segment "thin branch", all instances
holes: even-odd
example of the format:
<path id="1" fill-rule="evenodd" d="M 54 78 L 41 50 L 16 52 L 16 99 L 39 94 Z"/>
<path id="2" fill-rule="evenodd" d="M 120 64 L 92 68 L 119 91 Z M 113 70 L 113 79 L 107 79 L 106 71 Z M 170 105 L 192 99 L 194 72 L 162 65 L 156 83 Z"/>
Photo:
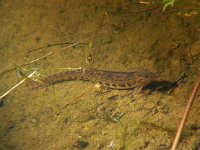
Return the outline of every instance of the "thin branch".
<path id="1" fill-rule="evenodd" d="M 189 112 L 191 107 L 194 100 L 194 98 L 198 90 L 200 83 L 200 75 L 199 78 L 197 80 L 195 85 L 189 98 L 188 102 L 184 111 L 183 110 L 183 115 L 181 121 L 177 130 L 177 132 L 175 138 L 173 142 L 173 144 L 171 148 L 171 150 L 175 150 L 178 144 L 182 130 L 183 130 L 183 127 L 185 123 Z"/>
<path id="2" fill-rule="evenodd" d="M 16 88 L 29 78 L 32 77 L 33 77 L 33 75 L 38 71 L 36 71 L 32 72 L 31 74 L 29 74 L 27 78 L 25 78 L 15 85 L 10 89 L 2 95 L 0 97 L 0 101 L 2 101 L 2 97 L 3 98 Z"/>
<path id="3" fill-rule="evenodd" d="M 36 62 L 42 59 L 43 59 L 48 56 L 54 53 L 52 52 L 49 53 L 41 57 L 31 61 L 27 63 L 23 64 L 19 66 L 20 68 L 31 64 Z M 6 73 L 14 70 L 18 68 L 19 67 L 13 67 L 13 68 L 3 71 L 0 73 L 0 76 Z"/>
<path id="4" fill-rule="evenodd" d="M 89 43 L 85 43 L 81 42 L 83 43 L 79 42 L 73 42 L 75 43 L 69 42 L 65 42 L 61 43 L 49 44 L 48 45 L 34 49 L 33 49 L 27 52 L 30 53 L 34 51 L 37 51 L 42 49 L 56 46 L 65 45 L 73 45 L 74 46 L 78 44 L 81 45 L 89 45 Z"/>
<path id="5" fill-rule="evenodd" d="M 67 107 L 67 106 L 72 105 L 77 103 L 77 100 L 81 100 L 79 99 L 84 96 L 86 92 L 85 90 L 84 92 L 79 95 L 71 100 L 70 102 L 66 104 L 62 107 L 61 106 L 61 110 L 62 110 Z"/>
<path id="6" fill-rule="evenodd" d="M 153 7 L 153 8 L 141 11 L 135 12 L 139 14 L 140 13 L 150 12 L 157 9 L 162 8 L 162 6 L 156 6 L 158 7 Z"/>
<path id="7" fill-rule="evenodd" d="M 28 63 L 23 66 L 28 65 L 34 63 L 52 54 L 54 53 L 52 52 L 49 53 L 41 57 L 29 62 L 30 63 Z"/>

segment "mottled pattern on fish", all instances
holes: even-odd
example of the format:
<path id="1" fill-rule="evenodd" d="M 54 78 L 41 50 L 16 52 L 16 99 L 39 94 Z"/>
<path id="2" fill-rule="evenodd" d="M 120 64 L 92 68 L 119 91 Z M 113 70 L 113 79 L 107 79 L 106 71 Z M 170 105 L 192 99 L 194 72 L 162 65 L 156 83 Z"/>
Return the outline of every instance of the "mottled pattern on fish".
<path id="1" fill-rule="evenodd" d="M 100 70 L 89 68 L 82 68 L 84 69 L 73 70 L 51 75 L 43 79 L 41 79 L 42 83 L 37 82 L 30 80 L 27 83 L 30 88 L 34 89 L 39 87 L 43 87 L 55 84 L 60 82 L 67 81 L 79 80 L 84 81 L 96 83 L 98 83 L 104 87 L 115 89 L 124 89 L 141 88 L 149 84 L 154 81 L 157 81 L 159 77 L 157 73 L 144 71 L 123 72 L 111 71 Z"/>

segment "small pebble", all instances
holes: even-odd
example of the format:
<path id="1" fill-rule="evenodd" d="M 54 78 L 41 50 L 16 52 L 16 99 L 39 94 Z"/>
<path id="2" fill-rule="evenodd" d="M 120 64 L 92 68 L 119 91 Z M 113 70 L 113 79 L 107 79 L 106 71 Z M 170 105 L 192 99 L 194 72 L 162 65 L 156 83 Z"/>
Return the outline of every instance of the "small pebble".
<path id="1" fill-rule="evenodd" d="M 76 148 L 81 149 L 85 148 L 90 144 L 86 141 L 82 140 L 77 140 L 75 144 L 74 145 Z"/>
<path id="2" fill-rule="evenodd" d="M 120 97 L 118 95 L 114 95 L 108 98 L 109 101 L 114 101 L 118 99 Z"/>

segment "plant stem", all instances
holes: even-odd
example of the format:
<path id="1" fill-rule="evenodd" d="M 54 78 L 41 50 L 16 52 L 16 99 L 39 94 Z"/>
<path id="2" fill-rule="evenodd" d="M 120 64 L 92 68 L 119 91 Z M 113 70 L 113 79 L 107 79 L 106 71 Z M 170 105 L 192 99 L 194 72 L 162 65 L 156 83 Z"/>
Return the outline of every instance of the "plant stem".
<path id="1" fill-rule="evenodd" d="M 196 94 L 200 84 L 200 75 L 196 82 L 195 86 L 194 86 L 191 94 L 188 101 L 184 111 L 183 110 L 183 115 L 181 121 L 177 130 L 175 138 L 173 142 L 173 144 L 171 148 L 171 150 L 175 150 L 178 144 L 182 130 L 183 130 L 183 127 L 185 123 L 189 112 L 192 104 L 194 100 L 194 98 Z"/>

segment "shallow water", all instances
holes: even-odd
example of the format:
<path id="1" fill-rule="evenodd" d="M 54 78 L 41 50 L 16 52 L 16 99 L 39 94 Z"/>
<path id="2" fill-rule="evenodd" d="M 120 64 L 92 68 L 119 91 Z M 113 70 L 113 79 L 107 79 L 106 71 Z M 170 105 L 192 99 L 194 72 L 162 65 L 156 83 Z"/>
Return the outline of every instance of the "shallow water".
<path id="1" fill-rule="evenodd" d="M 36 67 L 43 77 L 59 72 L 65 71 L 65 67 L 91 67 L 104 70 L 125 71 L 144 70 L 161 72 L 162 80 L 173 82 L 178 81 L 176 86 L 170 88 L 166 91 L 144 89 L 140 94 L 134 94 L 134 90 L 119 90 L 95 89 L 93 84 L 79 81 L 64 82 L 53 86 L 32 91 L 26 87 L 25 83 L 17 88 L 4 98 L 0 108 L 0 149 L 85 149 L 131 149 L 144 149 L 148 150 L 161 149 L 169 149 L 173 139 L 184 108 L 194 83 L 200 72 L 200 16 L 198 11 L 200 4 L 195 0 L 178 3 L 163 13 L 160 7 L 160 1 L 150 1 L 150 4 L 139 4 L 134 1 L 91 1 L 72 0 L 64 1 L 31 1 L 8 0 L 0 2 L 0 57 L 1 61 L 0 68 L 0 95 L 23 79 L 16 75 L 16 66 L 18 66 L 24 74 L 30 74 Z M 178 149 L 185 150 L 200 147 L 199 93 L 197 95 L 185 126 Z M 52 52 L 52 54 L 34 63 L 28 64 L 32 60 L 39 58 Z"/>

